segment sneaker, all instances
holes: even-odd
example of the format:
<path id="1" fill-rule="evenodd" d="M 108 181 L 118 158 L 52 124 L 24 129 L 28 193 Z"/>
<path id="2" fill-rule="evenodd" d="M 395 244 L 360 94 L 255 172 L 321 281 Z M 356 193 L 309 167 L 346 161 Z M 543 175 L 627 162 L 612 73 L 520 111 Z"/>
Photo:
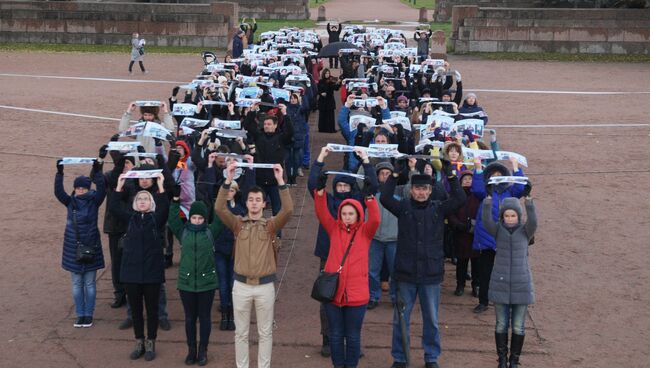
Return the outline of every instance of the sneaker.
<path id="1" fill-rule="evenodd" d="M 122 330 L 126 330 L 132 328 L 133 324 L 133 323 L 132 319 L 128 318 L 127 317 L 118 327 L 118 329 Z"/>
<path id="2" fill-rule="evenodd" d="M 298 168 L 297 172 L 299 177 L 304 177 L 304 173 L 302 168 Z"/>
<path id="3" fill-rule="evenodd" d="M 145 70 L 145 71 L 142 72 L 142 74 L 148 74 L 149 72 Z"/>
<path id="4" fill-rule="evenodd" d="M 72 325 L 76 328 L 80 328 L 84 326 L 83 325 L 85 321 L 85 317 L 78 317 L 74 324 Z"/>
<path id="5" fill-rule="evenodd" d="M 464 287 L 458 286 L 457 286 L 454 292 L 454 295 L 457 296 L 462 296 L 464 293 Z"/>
<path id="6" fill-rule="evenodd" d="M 160 319 L 159 322 L 159 326 L 162 330 L 167 331 L 168 331 L 172 328 L 171 327 L 169 320 L 165 318 L 166 319 Z"/>
<path id="7" fill-rule="evenodd" d="M 136 344 L 134 349 L 130 355 L 130 359 L 132 360 L 136 360 L 143 356 L 145 352 L 144 341 L 144 339 L 136 339 Z"/>
<path id="8" fill-rule="evenodd" d="M 92 326 L 93 324 L 93 317 L 91 316 L 87 316 L 83 318 L 85 319 L 84 320 L 82 326 L 84 328 L 88 328 Z"/>
<path id="9" fill-rule="evenodd" d="M 367 310 L 371 310 L 376 308 L 378 305 L 378 301 L 369 301 L 368 305 L 367 306 Z"/>
<path id="10" fill-rule="evenodd" d="M 477 313 L 482 313 L 488 310 L 488 305 L 480 304 L 474 308 L 473 312 L 479 314 Z"/>
<path id="11" fill-rule="evenodd" d="M 155 340 L 152 340 L 149 339 L 145 340 L 144 345 L 145 350 L 144 357 L 145 361 L 152 361 L 155 357 Z"/>
<path id="12" fill-rule="evenodd" d="M 126 302 L 126 296 L 124 295 L 120 295 L 122 296 L 117 296 L 115 297 L 113 302 L 110 305 L 110 307 L 114 309 L 119 308 L 125 304 Z"/>

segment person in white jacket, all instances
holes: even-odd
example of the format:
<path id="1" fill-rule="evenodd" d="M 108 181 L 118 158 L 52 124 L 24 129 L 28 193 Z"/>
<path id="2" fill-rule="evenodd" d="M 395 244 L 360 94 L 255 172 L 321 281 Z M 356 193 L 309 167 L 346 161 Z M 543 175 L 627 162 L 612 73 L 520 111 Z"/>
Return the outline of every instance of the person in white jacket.
<path id="1" fill-rule="evenodd" d="M 154 122 L 162 125 L 166 129 L 175 134 L 177 127 L 169 113 L 168 105 L 162 101 L 160 106 L 141 106 L 140 108 L 141 118 L 135 123 L 146 122 Z M 135 102 L 131 102 L 122 117 L 118 128 L 118 132 L 122 132 L 128 129 L 132 125 L 131 121 L 132 115 L 137 106 Z M 146 152 L 155 152 L 155 142 L 152 137 L 144 136 L 141 133 L 135 136 L 136 140 L 140 142 L 145 149 Z"/>

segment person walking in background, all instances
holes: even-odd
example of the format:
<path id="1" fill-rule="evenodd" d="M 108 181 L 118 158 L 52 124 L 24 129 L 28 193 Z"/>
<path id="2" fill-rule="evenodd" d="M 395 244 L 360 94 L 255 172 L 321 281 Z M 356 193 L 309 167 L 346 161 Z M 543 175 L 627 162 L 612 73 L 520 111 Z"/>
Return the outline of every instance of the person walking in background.
<path id="1" fill-rule="evenodd" d="M 232 58 L 238 58 L 243 54 L 244 46 L 244 40 L 243 42 L 244 35 L 244 31 L 240 30 L 237 30 L 234 35 L 233 37 L 232 48 Z"/>
<path id="2" fill-rule="evenodd" d="M 144 47 L 145 43 L 145 39 L 139 39 L 139 35 L 137 32 L 132 34 L 131 47 L 132 45 L 131 52 L 131 59 L 128 70 L 130 76 L 132 73 L 132 68 L 135 62 L 137 61 L 143 74 L 146 74 L 147 72 L 145 69 L 143 61 L 145 52 Z"/>
<path id="3" fill-rule="evenodd" d="M 96 270 L 104 268 L 104 260 L 102 251 L 101 238 L 97 224 L 99 207 L 104 200 L 106 193 L 105 181 L 101 171 L 103 160 L 99 159 L 93 163 L 93 176 L 96 190 L 91 190 L 91 178 L 84 176 L 79 176 L 74 181 L 74 190 L 72 195 L 68 195 L 65 191 L 63 182 L 64 176 L 64 169 L 61 160 L 57 161 L 57 173 L 55 177 L 54 190 L 56 198 L 67 207 L 67 222 L 65 230 L 62 259 L 62 268 L 71 273 L 72 283 L 72 290 L 77 318 L 74 327 L 91 327 L 93 323 L 93 315 L 96 297 Z M 91 259 L 81 260 L 77 255 L 79 246 L 92 247 L 95 253 Z"/>

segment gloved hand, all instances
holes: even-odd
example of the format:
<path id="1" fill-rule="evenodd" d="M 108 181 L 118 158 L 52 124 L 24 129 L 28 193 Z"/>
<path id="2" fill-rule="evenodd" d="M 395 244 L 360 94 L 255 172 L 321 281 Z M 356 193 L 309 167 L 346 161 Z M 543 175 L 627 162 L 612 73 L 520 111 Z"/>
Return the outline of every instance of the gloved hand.
<path id="1" fill-rule="evenodd" d="M 158 146 L 162 146 L 162 140 L 154 137 L 155 146 L 160 147 Z"/>
<path id="2" fill-rule="evenodd" d="M 168 134 L 166 137 L 167 141 L 169 142 L 171 147 L 174 147 L 176 144 L 176 139 L 174 135 L 172 134 Z"/>
<path id="3" fill-rule="evenodd" d="M 119 134 L 118 132 L 116 135 L 115 133 L 112 137 L 111 135 L 110 141 L 118 141 L 120 135 Z"/>
<path id="4" fill-rule="evenodd" d="M 374 196 L 372 195 L 376 194 L 372 192 L 370 182 L 368 178 L 364 178 L 364 185 L 362 191 L 363 198 L 364 197 Z"/>
<path id="5" fill-rule="evenodd" d="M 459 71 L 455 71 L 454 73 L 456 81 L 459 82 L 461 82 L 462 78 L 461 80 L 461 75 Z"/>
<path id="6" fill-rule="evenodd" d="M 469 142 L 474 142 L 474 136 L 472 131 L 468 129 L 465 129 L 463 132 L 463 136 L 466 136 L 468 138 Z"/>
<path id="7" fill-rule="evenodd" d="M 64 173 L 64 165 L 61 164 L 62 160 L 63 159 L 59 159 L 58 161 L 57 159 L 56 165 L 57 169 L 57 173 L 63 175 Z"/>
<path id="8" fill-rule="evenodd" d="M 442 137 L 442 129 L 439 127 L 434 129 L 434 138 L 435 140 L 444 141 L 444 137 Z"/>
<path id="9" fill-rule="evenodd" d="M 453 167 L 450 161 L 443 159 L 442 162 L 442 171 L 447 177 L 451 177 L 454 176 L 453 171 Z"/>
<path id="10" fill-rule="evenodd" d="M 176 96 L 180 89 L 180 86 L 177 86 L 173 88 L 172 93 L 172 97 L 176 97 Z"/>
<path id="11" fill-rule="evenodd" d="M 174 198 L 180 197 L 181 193 L 181 185 L 179 184 L 175 184 L 172 189 L 171 191 L 172 195 Z"/>
<path id="12" fill-rule="evenodd" d="M 141 145 L 140 144 L 137 148 L 137 152 L 141 153 L 145 153 L 146 152 L 144 147 Z"/>
<path id="13" fill-rule="evenodd" d="M 522 194 L 523 197 L 529 197 L 532 189 L 532 183 L 528 179 L 527 182 L 524 187 Z"/>
<path id="14" fill-rule="evenodd" d="M 98 156 L 100 159 L 104 159 L 107 155 L 108 151 L 107 152 L 108 145 L 104 144 L 106 145 L 101 146 L 99 150 Z"/>
<path id="15" fill-rule="evenodd" d="M 422 153 L 425 155 L 431 155 L 431 151 L 433 150 L 433 146 L 428 144 L 424 146 L 423 149 Z"/>
<path id="16" fill-rule="evenodd" d="M 496 185 L 492 184 L 486 184 L 486 192 L 487 196 L 491 197 L 493 196 L 494 186 Z"/>
<path id="17" fill-rule="evenodd" d="M 326 188 L 327 184 L 328 177 L 325 173 L 321 173 L 318 179 L 317 188 L 316 186 L 317 190 L 322 190 Z"/>
<path id="18" fill-rule="evenodd" d="M 94 159 L 92 167 L 92 172 L 96 173 L 100 173 L 102 169 L 103 165 L 104 164 Z"/>
<path id="19" fill-rule="evenodd" d="M 493 143 L 495 143 L 497 140 L 496 130 L 492 129 L 489 130 L 490 134 L 490 141 Z"/>

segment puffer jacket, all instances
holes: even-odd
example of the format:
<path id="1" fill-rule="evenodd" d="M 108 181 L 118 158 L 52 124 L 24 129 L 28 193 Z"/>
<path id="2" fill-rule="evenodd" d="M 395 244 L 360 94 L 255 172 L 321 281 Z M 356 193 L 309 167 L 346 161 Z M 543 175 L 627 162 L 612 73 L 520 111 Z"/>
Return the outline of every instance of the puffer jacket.
<path id="1" fill-rule="evenodd" d="M 537 225 L 536 211 L 532 199 L 525 200 L 527 219 L 526 223 L 522 223 L 522 210 L 518 198 L 505 198 L 501 204 L 499 219 L 503 219 L 503 213 L 510 208 L 519 215 L 519 224 L 510 228 L 506 227 L 501 221 L 495 223 L 489 213 L 492 199 L 487 197 L 483 203 L 483 222 L 487 231 L 496 238 L 496 252 L 494 265 L 491 276 L 488 297 L 491 302 L 503 304 L 533 304 L 535 300 L 533 282 L 528 259 L 529 242 L 534 235 Z"/>
<path id="2" fill-rule="evenodd" d="M 218 285 L 214 256 L 214 240 L 219 236 L 222 231 L 224 226 L 218 217 L 214 216 L 213 222 L 209 224 L 193 225 L 188 222 L 184 224 L 180 217 L 180 204 L 177 202 L 171 202 L 168 220 L 169 227 L 181 244 L 181 257 L 179 266 L 177 288 L 184 291 L 191 292 L 200 292 L 217 289 Z M 207 232 L 211 232 L 211 236 L 208 236 Z"/>
<path id="3" fill-rule="evenodd" d="M 352 241 L 350 251 L 340 272 L 337 291 L 332 303 L 337 306 L 359 306 L 367 304 L 369 300 L 369 283 L 368 278 L 369 250 L 372 239 L 379 225 L 380 217 L 376 199 L 371 197 L 364 200 L 368 213 L 367 221 L 364 217 L 363 207 L 360 202 L 353 199 L 347 199 L 340 204 L 338 210 L 339 215 L 337 220 L 330 214 L 325 193 L 319 194 L 315 192 L 314 197 L 316 215 L 329 236 L 330 242 L 329 254 L 324 268 L 324 272 L 338 272 L 346 250 Z M 340 219 L 341 207 L 351 204 L 356 210 L 359 217 L 357 222 L 350 226 L 344 224 Z"/>
<path id="4" fill-rule="evenodd" d="M 101 238 L 98 227 L 98 210 L 106 195 L 106 190 L 104 176 L 100 173 L 93 175 L 93 179 L 96 186 L 96 190 L 92 190 L 80 196 L 73 195 L 71 196 L 65 192 L 63 182 L 64 175 L 57 173 L 55 177 L 54 186 L 55 196 L 61 203 L 67 207 L 67 218 L 62 253 L 62 268 L 67 271 L 77 273 L 82 273 L 99 269 L 104 268 L 104 260 L 102 250 Z M 96 255 L 93 262 L 84 264 L 76 262 L 77 242 L 73 219 L 76 214 L 77 225 L 79 236 L 79 241 L 83 244 L 89 246 L 96 246 Z"/>

